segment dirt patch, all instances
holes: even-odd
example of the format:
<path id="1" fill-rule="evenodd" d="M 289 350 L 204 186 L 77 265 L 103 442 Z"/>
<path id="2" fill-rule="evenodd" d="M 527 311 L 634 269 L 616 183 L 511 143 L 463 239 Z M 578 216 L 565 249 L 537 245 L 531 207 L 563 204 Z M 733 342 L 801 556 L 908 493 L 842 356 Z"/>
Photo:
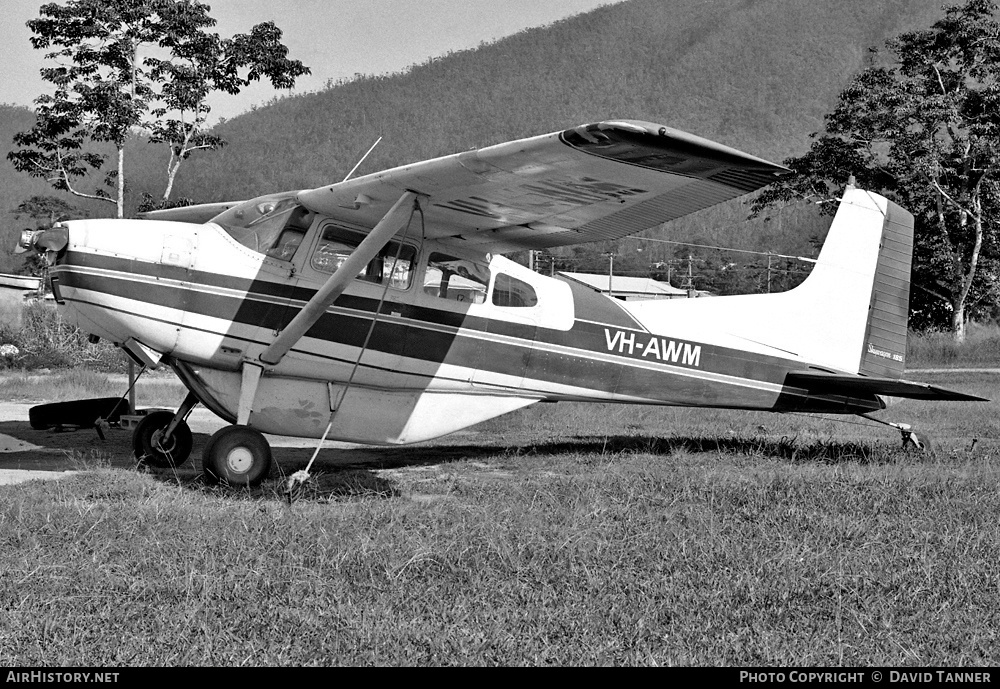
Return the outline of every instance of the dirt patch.
<path id="1" fill-rule="evenodd" d="M 66 430 L 33 430 L 28 421 L 28 410 L 34 405 L 5 402 L 0 404 L 0 470 L 9 471 L 14 470 L 32 472 L 31 478 L 45 478 L 33 474 L 37 472 L 61 472 L 81 469 L 86 464 L 99 463 L 106 466 L 135 466 L 131 457 L 131 440 L 129 432 L 121 429 L 110 429 L 102 440 L 94 429 Z"/>
<path id="2" fill-rule="evenodd" d="M 0 453 L 21 452 L 44 449 L 8 435 L 0 434 Z"/>
<path id="3" fill-rule="evenodd" d="M 34 480 L 46 480 L 63 478 L 75 475 L 80 472 L 72 471 L 65 471 L 61 472 L 49 471 L 15 470 L 0 469 L 0 486 L 16 484 Z"/>

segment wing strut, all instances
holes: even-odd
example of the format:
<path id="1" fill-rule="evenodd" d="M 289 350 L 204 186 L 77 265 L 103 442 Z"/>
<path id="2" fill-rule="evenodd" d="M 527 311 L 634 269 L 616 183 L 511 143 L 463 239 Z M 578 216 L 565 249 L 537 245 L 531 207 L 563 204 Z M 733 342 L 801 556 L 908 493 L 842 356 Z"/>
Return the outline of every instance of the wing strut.
<path id="1" fill-rule="evenodd" d="M 416 192 L 406 191 L 377 225 L 283 330 L 274 341 L 260 356 L 260 360 L 266 365 L 276 365 L 299 339 L 311 328 L 342 293 L 351 282 L 382 249 L 396 232 L 405 224 L 413 210 L 420 206 Z"/>

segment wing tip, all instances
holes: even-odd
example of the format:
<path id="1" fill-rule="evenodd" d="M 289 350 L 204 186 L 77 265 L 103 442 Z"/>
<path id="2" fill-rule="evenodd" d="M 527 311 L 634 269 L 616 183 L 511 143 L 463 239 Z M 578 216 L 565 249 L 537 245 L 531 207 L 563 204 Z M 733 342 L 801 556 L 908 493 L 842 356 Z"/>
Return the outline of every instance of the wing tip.
<path id="1" fill-rule="evenodd" d="M 601 145 L 613 136 L 624 138 L 640 137 L 640 143 L 649 145 L 662 151 L 672 150 L 679 153 L 698 154 L 707 159 L 768 175 L 765 184 L 792 172 L 789 168 L 715 141 L 681 130 L 655 123 L 640 120 L 613 119 L 578 126 L 562 131 L 561 139 L 573 146 L 570 140 L 578 138 L 592 145 Z"/>

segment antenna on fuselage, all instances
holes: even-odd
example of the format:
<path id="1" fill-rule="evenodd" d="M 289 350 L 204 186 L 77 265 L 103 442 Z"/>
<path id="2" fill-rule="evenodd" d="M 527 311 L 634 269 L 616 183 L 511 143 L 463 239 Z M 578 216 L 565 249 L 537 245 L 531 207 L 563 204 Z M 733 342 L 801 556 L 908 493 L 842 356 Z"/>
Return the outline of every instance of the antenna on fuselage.
<path id="1" fill-rule="evenodd" d="M 384 138 L 380 136 L 372 146 L 368 150 L 357 163 L 350 171 L 347 175 L 342 182 L 345 182 L 349 179 L 368 156 L 380 142 Z"/>

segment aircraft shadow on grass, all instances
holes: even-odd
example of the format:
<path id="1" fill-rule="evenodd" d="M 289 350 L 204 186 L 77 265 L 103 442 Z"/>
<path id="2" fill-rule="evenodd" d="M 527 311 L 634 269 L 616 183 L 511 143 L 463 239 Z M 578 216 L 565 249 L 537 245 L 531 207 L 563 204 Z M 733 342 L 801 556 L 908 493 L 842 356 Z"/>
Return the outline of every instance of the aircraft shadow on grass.
<path id="1" fill-rule="evenodd" d="M 361 497 L 398 497 L 403 495 L 399 479 L 381 474 L 382 470 L 434 467 L 443 468 L 459 462 L 494 463 L 501 472 L 508 467 L 511 460 L 527 464 L 548 459 L 578 458 L 583 471 L 587 464 L 603 463 L 625 455 L 652 455 L 659 461 L 669 462 L 672 454 L 683 453 L 730 459 L 757 460 L 778 459 L 795 463 L 834 464 L 844 463 L 889 464 L 911 455 L 910 451 L 895 444 L 815 441 L 801 444 L 796 438 L 734 437 L 679 437 L 665 438 L 641 435 L 579 436 L 543 442 L 508 445 L 463 444 L 459 445 L 425 444 L 406 447 L 367 447 L 322 450 L 312 468 L 312 480 L 295 494 L 298 500 L 313 500 Z M 285 478 L 306 466 L 313 451 L 300 448 L 273 448 L 277 467 L 271 476 Z M 243 488 L 239 493 L 268 498 L 285 485 L 282 480 L 277 488 L 272 481 L 256 489 Z M 200 485 L 199 473 L 189 470 L 190 482 Z M 170 473 L 158 469 L 158 475 L 174 481 Z"/>
<path id="2" fill-rule="evenodd" d="M 553 456 L 567 454 L 583 454 L 590 455 L 647 454 L 665 457 L 676 453 L 707 454 L 723 457 L 737 457 L 766 459 L 775 458 L 797 462 L 837 463 L 843 462 L 886 463 L 894 461 L 906 449 L 890 443 L 839 442 L 818 440 L 803 443 L 795 437 L 784 436 L 778 439 L 761 436 L 735 437 L 663 437 L 639 435 L 617 435 L 613 436 L 580 436 L 524 446 L 515 450 L 517 454 Z"/>
<path id="3" fill-rule="evenodd" d="M 323 448 L 314 463 L 312 480 L 295 493 L 296 500 L 311 501 L 361 497 L 397 497 L 403 494 L 398 479 L 380 474 L 381 470 L 444 466 L 463 461 L 526 461 L 578 457 L 582 466 L 624 455 L 652 455 L 667 463 L 674 454 L 710 455 L 714 457 L 749 460 L 777 459 L 797 463 L 841 463 L 890 464 L 907 452 L 894 444 L 806 440 L 785 436 L 777 439 L 764 436 L 711 437 L 659 437 L 647 435 L 612 435 L 608 436 L 566 436 L 548 441 L 507 444 L 496 439 L 484 443 L 482 438 L 463 444 L 424 443 L 409 446 L 377 447 Z M 0 422 L 0 433 L 39 448 L 0 454 L 0 468 L 60 470 L 100 467 L 130 468 L 135 466 L 129 433 L 115 428 L 106 431 L 102 440 L 94 429 L 61 430 L 34 430 L 25 422 Z M 144 468 L 157 480 L 179 484 L 193 490 L 208 490 L 259 499 L 272 499 L 283 492 L 283 479 L 306 467 L 312 455 L 312 447 L 277 447 L 272 449 L 276 467 L 271 474 L 272 480 L 253 488 L 216 487 L 204 481 L 200 461 L 189 461 L 175 469 Z M 193 435 L 195 456 L 199 456 L 210 436 L 198 433 Z"/>

